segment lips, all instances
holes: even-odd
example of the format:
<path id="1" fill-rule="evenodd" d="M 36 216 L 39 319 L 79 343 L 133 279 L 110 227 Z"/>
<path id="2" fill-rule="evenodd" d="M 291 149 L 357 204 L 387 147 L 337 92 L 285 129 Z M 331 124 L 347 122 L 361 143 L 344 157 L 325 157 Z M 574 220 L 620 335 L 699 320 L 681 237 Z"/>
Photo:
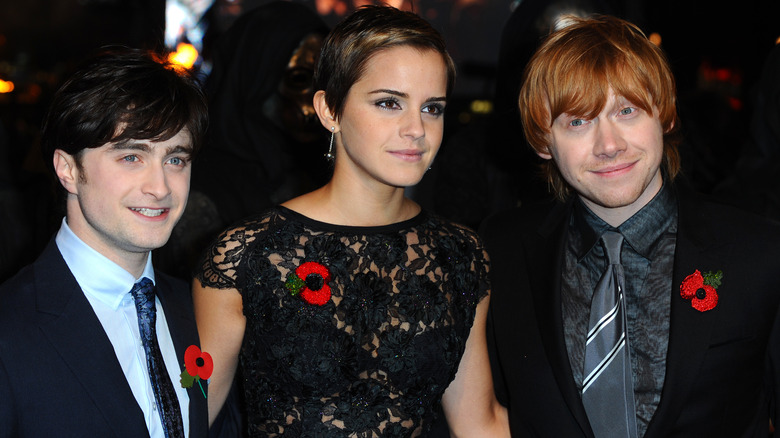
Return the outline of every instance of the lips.
<path id="1" fill-rule="evenodd" d="M 617 164 L 604 167 L 597 170 L 591 171 L 601 176 L 614 176 L 621 175 L 629 171 L 633 168 L 637 161 L 634 162 Z"/>
<path id="2" fill-rule="evenodd" d="M 415 149 L 408 149 L 404 150 L 400 150 L 390 151 L 389 153 L 405 161 L 415 162 L 421 160 L 423 153 L 422 151 Z"/>

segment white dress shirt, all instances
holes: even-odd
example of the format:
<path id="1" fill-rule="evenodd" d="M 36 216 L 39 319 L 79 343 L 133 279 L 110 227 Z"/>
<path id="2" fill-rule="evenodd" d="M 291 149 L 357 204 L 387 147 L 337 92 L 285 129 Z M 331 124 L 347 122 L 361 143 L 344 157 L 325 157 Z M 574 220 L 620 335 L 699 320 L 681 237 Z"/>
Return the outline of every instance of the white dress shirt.
<path id="1" fill-rule="evenodd" d="M 144 347 L 141 339 L 134 300 L 130 292 L 134 284 L 144 276 L 155 282 L 150 253 L 142 276 L 136 279 L 128 272 L 90 247 L 74 234 L 64 218 L 56 236 L 55 241 L 67 265 L 82 289 L 111 342 L 119 363 L 138 404 L 143 412 L 151 438 L 164 438 L 164 432 L 149 375 Z M 156 298 L 156 332 L 165 365 L 179 401 L 185 435 L 189 436 L 189 399 L 186 389 L 181 387 L 179 378 L 183 365 L 178 360 L 163 309 L 158 298 Z"/>

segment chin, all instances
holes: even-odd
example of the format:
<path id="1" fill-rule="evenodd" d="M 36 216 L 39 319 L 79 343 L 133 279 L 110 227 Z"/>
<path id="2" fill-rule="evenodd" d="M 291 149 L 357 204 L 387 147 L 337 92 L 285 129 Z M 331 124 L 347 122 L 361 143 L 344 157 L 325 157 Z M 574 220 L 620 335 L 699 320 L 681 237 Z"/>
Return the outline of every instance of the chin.
<path id="1" fill-rule="evenodd" d="M 149 236 L 142 241 L 134 242 L 134 245 L 138 248 L 144 251 L 149 251 L 160 248 L 166 244 L 170 239 L 171 232 L 169 232 L 164 235 Z"/>
<path id="2" fill-rule="evenodd" d="M 606 208 L 618 208 L 627 207 L 632 205 L 637 202 L 641 194 L 636 194 L 633 193 L 629 194 L 609 194 L 602 196 L 595 197 L 596 203 Z"/>
<path id="3" fill-rule="evenodd" d="M 415 186 L 421 181 L 422 177 L 419 178 L 406 180 L 401 181 L 401 180 L 393 182 L 390 185 L 401 188 L 406 188 Z"/>

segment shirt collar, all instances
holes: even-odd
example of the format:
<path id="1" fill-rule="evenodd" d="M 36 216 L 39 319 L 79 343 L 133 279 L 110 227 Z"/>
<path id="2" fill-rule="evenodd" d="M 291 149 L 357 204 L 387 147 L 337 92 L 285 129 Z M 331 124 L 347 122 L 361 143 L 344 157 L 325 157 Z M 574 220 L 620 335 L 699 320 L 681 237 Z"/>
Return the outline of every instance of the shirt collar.
<path id="1" fill-rule="evenodd" d="M 577 259 L 581 260 L 598 241 L 602 234 L 608 230 L 619 231 L 623 236 L 625 241 L 641 256 L 648 258 L 652 249 L 657 241 L 670 227 L 677 217 L 677 206 L 675 194 L 668 184 L 664 183 L 661 189 L 648 204 L 616 228 L 609 225 L 589 209 L 578 197 L 575 202 L 572 217 L 572 225 L 581 238 L 575 248 Z"/>
<path id="2" fill-rule="evenodd" d="M 136 281 L 145 276 L 155 282 L 154 272 L 151 259 L 151 254 L 148 255 L 146 264 L 142 275 L 137 279 L 127 271 L 92 248 L 79 238 L 68 226 L 66 218 L 63 218 L 61 226 L 55 238 L 55 242 L 67 265 L 85 294 L 90 295 L 114 309 L 118 308 L 122 301 L 131 290 Z"/>

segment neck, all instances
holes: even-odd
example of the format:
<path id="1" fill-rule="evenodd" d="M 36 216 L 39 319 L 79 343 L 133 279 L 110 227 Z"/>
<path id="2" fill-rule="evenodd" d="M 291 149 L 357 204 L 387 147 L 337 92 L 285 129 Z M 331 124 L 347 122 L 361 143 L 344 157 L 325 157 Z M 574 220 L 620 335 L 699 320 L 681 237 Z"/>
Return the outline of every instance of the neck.
<path id="1" fill-rule="evenodd" d="M 604 207 L 581 197 L 581 199 L 586 206 L 597 216 L 611 226 L 616 228 L 636 213 L 640 209 L 632 206 L 613 208 Z"/>
<path id="2" fill-rule="evenodd" d="M 137 278 L 142 274 L 146 266 L 147 260 L 150 255 L 149 251 L 143 252 L 134 252 L 111 246 L 109 243 L 97 238 L 91 233 L 85 232 L 85 225 L 83 217 L 74 215 L 67 215 L 66 219 L 69 227 L 74 234 L 83 242 L 88 246 L 118 265 L 125 270 Z"/>
<path id="3" fill-rule="evenodd" d="M 400 222 L 414 217 L 420 210 L 419 205 L 405 197 L 403 188 L 387 186 L 376 181 L 368 181 L 340 176 L 336 175 L 322 188 L 282 204 L 293 210 L 319 221 L 338 225 L 357 226 L 380 226 Z"/>

